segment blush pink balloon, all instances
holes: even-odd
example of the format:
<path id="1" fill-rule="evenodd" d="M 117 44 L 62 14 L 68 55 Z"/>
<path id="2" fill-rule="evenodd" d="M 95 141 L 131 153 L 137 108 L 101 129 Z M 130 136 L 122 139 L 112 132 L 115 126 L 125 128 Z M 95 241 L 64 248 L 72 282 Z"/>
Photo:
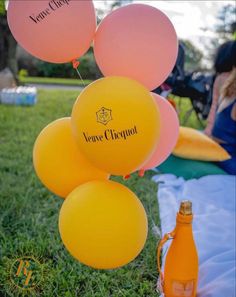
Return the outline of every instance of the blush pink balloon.
<path id="1" fill-rule="evenodd" d="M 118 9 L 107 16 L 100 24 L 95 35 L 94 46 L 94 50 L 95 58 L 100 69 L 105 76 L 125 76 L 136 80 L 146 86 L 149 90 L 153 90 L 163 82 L 164 82 L 172 70 L 176 61 L 178 49 L 178 45 L 176 33 L 172 24 L 166 15 L 159 10 L 151 6 L 143 4 L 131 4 Z"/>
<path id="2" fill-rule="evenodd" d="M 80 1 L 74 0 L 50 0 L 46 1 L 38 0 L 10 0 L 8 8 L 8 24 L 13 35 L 19 44 L 26 50 L 34 56 L 45 61 L 55 63 L 63 63 L 68 62 L 80 57 L 88 50 L 93 39 L 96 29 L 96 19 L 94 7 L 91 0 Z"/>
<path id="3" fill-rule="evenodd" d="M 171 153 L 175 146 L 178 139 L 179 131 L 179 122 L 178 118 L 177 113 L 173 107 L 168 101 L 168 100 L 156 94 L 152 93 L 152 94 L 159 109 L 160 115 L 160 121 L 161 125 L 159 141 L 155 150 L 151 157 L 142 167 L 140 171 L 141 176 L 147 170 L 155 167 L 159 165 L 166 160 Z"/>

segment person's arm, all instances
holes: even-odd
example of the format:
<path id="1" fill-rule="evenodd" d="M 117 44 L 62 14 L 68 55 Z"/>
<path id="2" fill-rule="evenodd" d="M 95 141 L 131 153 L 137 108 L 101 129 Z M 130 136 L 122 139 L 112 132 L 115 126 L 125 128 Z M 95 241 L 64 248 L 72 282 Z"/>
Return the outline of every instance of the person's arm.
<path id="1" fill-rule="evenodd" d="M 235 102 L 231 111 L 231 117 L 235 122 L 236 120 L 236 104 Z"/>
<path id="2" fill-rule="evenodd" d="M 211 108 L 207 119 L 207 125 L 204 131 L 204 132 L 206 135 L 211 136 L 211 132 L 214 124 L 216 111 L 218 102 L 220 86 L 220 76 L 217 76 L 214 83 L 213 90 L 213 96 Z"/>

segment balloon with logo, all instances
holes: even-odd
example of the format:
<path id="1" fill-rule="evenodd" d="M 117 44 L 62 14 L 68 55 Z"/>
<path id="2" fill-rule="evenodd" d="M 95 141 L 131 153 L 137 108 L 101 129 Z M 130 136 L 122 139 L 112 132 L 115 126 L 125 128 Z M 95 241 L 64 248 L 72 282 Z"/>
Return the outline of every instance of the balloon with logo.
<path id="1" fill-rule="evenodd" d="M 116 75 L 129 77 L 138 81 L 144 85 L 151 91 L 165 81 L 175 64 L 177 56 L 178 48 L 177 36 L 174 27 L 166 15 L 158 9 L 148 5 L 142 4 L 131 4 L 117 9 L 107 16 L 104 19 L 100 24 L 95 35 L 94 44 L 94 48 L 95 58 L 100 69 L 105 76 Z"/>
<path id="2" fill-rule="evenodd" d="M 38 177 L 45 186 L 54 193 L 64 198 L 74 189 L 81 184 L 93 180 L 108 179 L 109 175 L 106 173 L 94 167 L 83 155 L 79 150 L 72 134 L 70 118 L 61 118 L 51 123 L 42 130 L 36 140 L 33 151 L 33 159 L 34 167 Z"/>
<path id="3" fill-rule="evenodd" d="M 94 7 L 91 0 L 82 1 L 70 0 L 51 0 L 47 1 L 35 0 L 28 0 L 14 1 L 10 0 L 8 8 L 8 23 L 13 36 L 22 47 L 34 56 L 45 61 L 55 63 L 63 63 L 71 61 L 83 55 L 89 48 L 95 33 L 96 27 L 96 19 Z"/>
<path id="4" fill-rule="evenodd" d="M 150 157 L 154 150 L 159 137 L 159 113 L 152 96 L 146 88 L 137 82 L 125 77 L 107 77 L 95 81 L 82 91 L 74 105 L 72 113 L 72 127 L 80 149 L 90 162 L 100 169 L 115 175 L 126 175 L 138 169 Z"/>
<path id="5" fill-rule="evenodd" d="M 156 147 L 154 152 L 151 157 L 142 167 L 140 171 L 141 176 L 147 170 L 155 167 L 159 165 L 166 160 L 171 153 L 175 146 L 178 138 L 179 130 L 179 123 L 178 116 L 176 111 L 170 103 L 164 98 L 154 93 L 151 93 L 155 100 L 160 112 L 160 121 L 161 123 L 159 140 Z"/>
<path id="6" fill-rule="evenodd" d="M 143 206 L 134 193 L 124 186 L 118 183 L 111 181 L 91 181 L 76 188 L 65 200 L 60 211 L 59 220 L 59 229 L 62 240 L 65 246 L 71 254 L 74 257 L 82 263 L 97 269 L 112 269 L 120 267 L 130 262 L 141 252 L 146 240 L 148 229 L 147 217 Z"/>

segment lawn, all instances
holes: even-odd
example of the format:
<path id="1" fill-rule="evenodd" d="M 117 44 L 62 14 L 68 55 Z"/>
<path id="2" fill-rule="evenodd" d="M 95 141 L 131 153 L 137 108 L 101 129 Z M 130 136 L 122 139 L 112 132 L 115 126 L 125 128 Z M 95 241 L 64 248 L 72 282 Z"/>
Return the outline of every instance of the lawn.
<path id="1" fill-rule="evenodd" d="M 86 85 L 90 84 L 93 81 L 86 79 L 85 78 L 82 83 L 78 76 L 78 79 L 58 78 L 42 77 L 20 77 L 19 79 L 21 84 L 48 84 L 57 85 L 76 86 L 83 86 L 83 82 Z"/>
<path id="2" fill-rule="evenodd" d="M 62 245 L 58 230 L 58 216 L 63 200 L 50 193 L 37 179 L 32 166 L 32 149 L 35 139 L 42 128 L 55 119 L 70 115 L 72 106 L 78 94 L 74 91 L 40 91 L 37 105 L 33 107 L 21 107 L 0 105 L 0 296 L 48 296 L 73 297 L 77 296 L 84 297 L 106 297 L 111 296 L 116 297 L 157 296 L 155 289 L 157 276 L 156 261 L 156 245 L 159 239 L 153 232 L 153 225 L 160 226 L 156 195 L 157 187 L 151 180 L 152 173 L 147 173 L 144 178 L 139 178 L 135 175 L 125 182 L 120 177 L 115 179 L 131 188 L 141 200 L 147 212 L 149 220 L 149 235 L 144 250 L 133 262 L 122 268 L 116 270 L 104 271 L 94 270 L 83 265 L 72 258 Z M 31 256 L 39 260 L 44 271 L 43 276 L 37 288 L 30 291 L 23 291 L 13 286 L 10 269 L 15 260 L 24 256 Z M 197 126 L 196 120 L 192 115 L 190 125 Z M 187 100 L 182 107 L 187 108 Z"/>

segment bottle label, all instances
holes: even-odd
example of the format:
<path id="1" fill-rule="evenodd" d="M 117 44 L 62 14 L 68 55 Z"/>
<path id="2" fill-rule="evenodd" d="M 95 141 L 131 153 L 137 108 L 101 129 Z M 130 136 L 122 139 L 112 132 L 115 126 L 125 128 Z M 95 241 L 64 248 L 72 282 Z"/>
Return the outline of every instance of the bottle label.
<path id="1" fill-rule="evenodd" d="M 194 296 L 195 280 L 188 280 L 184 281 L 174 280 L 172 282 L 172 290 L 173 296 L 178 297 L 194 297 Z"/>

